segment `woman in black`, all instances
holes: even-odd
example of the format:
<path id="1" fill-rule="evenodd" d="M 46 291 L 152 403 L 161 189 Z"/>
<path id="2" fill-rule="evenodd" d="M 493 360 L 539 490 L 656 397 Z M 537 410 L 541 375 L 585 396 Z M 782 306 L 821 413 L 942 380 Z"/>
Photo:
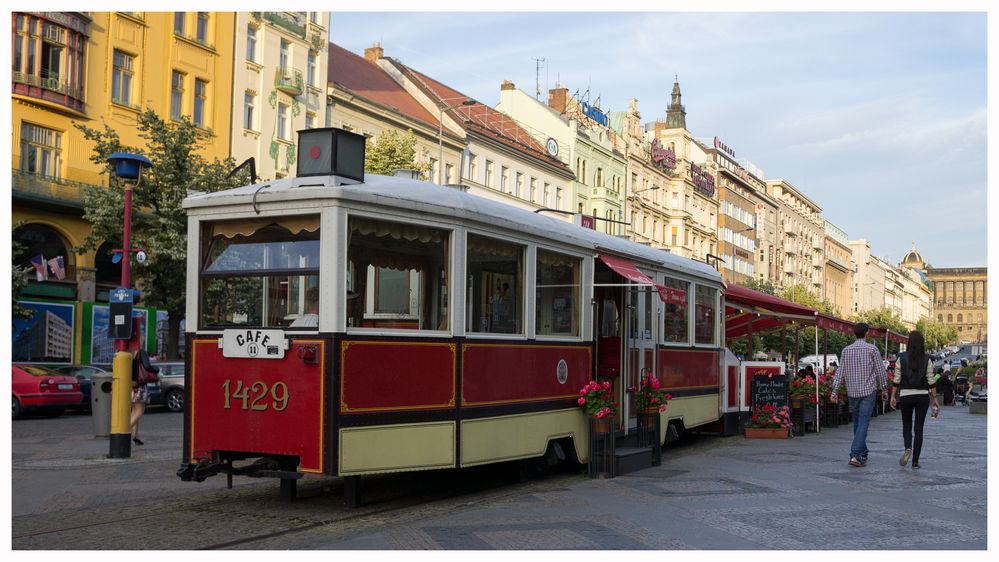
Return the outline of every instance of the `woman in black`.
<path id="1" fill-rule="evenodd" d="M 927 411 L 932 400 L 934 417 L 939 413 L 939 404 L 937 400 L 935 381 L 932 370 L 932 360 L 926 356 L 923 335 L 918 331 L 912 331 L 909 335 L 907 351 L 899 355 L 894 371 L 890 404 L 895 409 L 897 402 L 901 406 L 903 426 L 903 436 L 905 450 L 900 459 L 900 465 L 905 466 L 911 457 L 913 469 L 920 469 L 919 461 L 923 437 L 923 428 Z"/>

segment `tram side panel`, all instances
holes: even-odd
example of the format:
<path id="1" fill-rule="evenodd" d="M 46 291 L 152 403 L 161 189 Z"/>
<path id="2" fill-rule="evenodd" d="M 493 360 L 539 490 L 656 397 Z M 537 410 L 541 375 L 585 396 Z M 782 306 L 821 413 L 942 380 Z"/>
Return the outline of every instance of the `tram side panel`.
<path id="1" fill-rule="evenodd" d="M 542 456 L 550 441 L 566 437 L 572 438 L 577 458 L 584 463 L 588 459 L 586 419 L 576 402 L 579 390 L 591 379 L 592 347 L 587 345 L 499 344 L 474 342 L 462 344 L 461 381 L 461 466 L 467 466 Z"/>
<path id="2" fill-rule="evenodd" d="M 457 355 L 455 342 L 372 340 L 345 340 L 340 342 L 338 423 L 337 472 L 345 476 L 456 467 L 456 385 Z"/>
<path id="3" fill-rule="evenodd" d="M 659 350 L 659 376 L 661 384 L 673 397 L 668 406 L 665 416 L 670 420 L 681 420 L 685 428 L 689 429 L 718 421 L 720 417 L 719 397 L 721 378 L 721 365 L 722 351 L 717 349 L 690 349 L 662 347 Z M 665 436 L 665 422 L 662 431 Z"/>
<path id="4" fill-rule="evenodd" d="M 224 357 L 217 337 L 193 337 L 190 343 L 187 387 L 189 416 L 185 447 L 188 462 L 210 461 L 231 454 L 253 457 L 279 455 L 299 458 L 299 471 L 321 474 L 328 470 L 324 454 L 327 438 L 325 427 L 327 413 L 325 399 L 328 382 L 326 371 L 329 340 L 316 337 L 293 339 L 283 359 L 241 358 Z"/>

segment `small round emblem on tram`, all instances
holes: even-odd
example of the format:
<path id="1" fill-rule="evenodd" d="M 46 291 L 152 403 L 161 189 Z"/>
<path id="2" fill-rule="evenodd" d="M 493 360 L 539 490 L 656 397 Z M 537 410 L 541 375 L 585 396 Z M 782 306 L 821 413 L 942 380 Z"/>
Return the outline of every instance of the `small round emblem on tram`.
<path id="1" fill-rule="evenodd" d="M 566 384 L 568 377 L 568 367 L 566 362 L 563 358 L 557 363 L 556 373 L 557 379 L 560 384 Z"/>

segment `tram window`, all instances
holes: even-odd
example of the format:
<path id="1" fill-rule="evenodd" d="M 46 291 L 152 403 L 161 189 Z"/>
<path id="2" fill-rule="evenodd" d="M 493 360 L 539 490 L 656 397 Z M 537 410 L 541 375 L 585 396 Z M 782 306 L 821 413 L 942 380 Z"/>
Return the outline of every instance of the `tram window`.
<path id="1" fill-rule="evenodd" d="M 470 332 L 523 334 L 523 263 L 524 247 L 469 233 L 467 243 L 467 274 L 468 280 L 466 317 L 467 321 L 466 330 Z"/>
<path id="2" fill-rule="evenodd" d="M 450 235 L 448 231 L 415 225 L 389 222 L 352 216 L 349 221 L 346 310 L 348 328 L 432 330 L 448 330 L 449 260 L 448 244 Z"/>
<path id="3" fill-rule="evenodd" d="M 317 327 L 319 302 L 319 216 L 307 216 L 208 222 L 202 227 L 202 261 L 200 295 L 200 325 L 207 329 L 237 326 L 284 327 Z"/>
<path id="4" fill-rule="evenodd" d="M 715 344 L 717 290 L 707 287 L 697 285 L 695 295 L 695 344 Z"/>
<path id="5" fill-rule="evenodd" d="M 536 290 L 536 331 L 538 335 L 567 336 L 578 336 L 580 331 L 580 293 L 581 259 L 539 249 L 537 253 Z"/>
<path id="6" fill-rule="evenodd" d="M 689 292 L 689 282 L 667 277 L 663 283 L 674 297 L 674 302 L 664 303 L 664 322 L 663 329 L 665 342 L 676 343 L 689 343 L 689 309 L 687 296 Z M 682 299 L 685 304 L 679 304 Z"/>

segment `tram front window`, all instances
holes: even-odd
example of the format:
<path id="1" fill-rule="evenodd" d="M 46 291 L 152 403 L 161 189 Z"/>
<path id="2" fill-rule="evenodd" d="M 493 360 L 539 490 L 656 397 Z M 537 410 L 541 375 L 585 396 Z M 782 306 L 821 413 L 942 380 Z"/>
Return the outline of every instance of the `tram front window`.
<path id="1" fill-rule="evenodd" d="M 208 222 L 202 228 L 202 258 L 200 293 L 200 326 L 206 329 L 238 326 L 304 328 L 318 327 L 320 234 L 318 216 L 306 216 Z"/>
<path id="2" fill-rule="evenodd" d="M 346 314 L 348 328 L 395 329 L 448 331 L 449 260 L 448 247 L 450 231 L 416 225 L 390 222 L 360 217 L 350 217 L 347 274 Z"/>

